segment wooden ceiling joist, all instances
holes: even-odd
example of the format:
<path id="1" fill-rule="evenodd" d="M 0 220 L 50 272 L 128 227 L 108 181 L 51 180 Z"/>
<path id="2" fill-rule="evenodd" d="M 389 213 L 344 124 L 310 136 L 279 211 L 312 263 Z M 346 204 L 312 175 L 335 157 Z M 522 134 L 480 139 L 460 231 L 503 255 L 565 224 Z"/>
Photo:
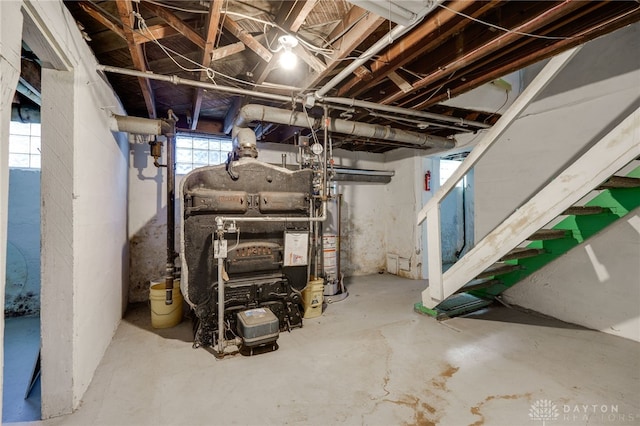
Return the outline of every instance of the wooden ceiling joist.
<path id="1" fill-rule="evenodd" d="M 528 20 L 522 24 L 514 28 L 509 32 L 504 32 L 500 34 L 481 46 L 466 53 L 446 67 L 438 67 L 438 69 L 411 85 L 414 91 L 425 87 L 444 78 L 449 75 L 482 58 L 493 53 L 517 39 L 522 37 L 521 33 L 533 33 L 581 7 L 581 2 L 573 0 L 565 0 L 565 1 L 554 5 L 538 16 Z M 392 103 L 406 96 L 406 92 L 401 91 L 382 100 L 381 103 L 386 104 Z"/>
<path id="2" fill-rule="evenodd" d="M 481 16 L 490 10 L 495 8 L 502 2 L 472 2 L 465 0 L 457 0 L 447 5 L 450 10 L 441 8 L 437 9 L 433 16 L 428 17 L 410 33 L 390 46 L 387 50 L 383 52 L 378 60 L 372 62 L 371 67 L 372 78 L 365 85 L 357 76 L 344 83 L 339 90 L 338 96 L 358 96 L 368 87 L 377 84 L 394 71 L 432 50 L 461 30 L 468 23 L 464 20 L 460 20 L 455 12 L 462 12 L 475 17 Z"/>
<path id="3" fill-rule="evenodd" d="M 230 32 L 236 38 L 244 43 L 247 47 L 253 51 L 266 62 L 269 62 L 274 55 L 256 39 L 246 31 L 234 20 L 228 16 L 225 16 L 223 23 L 224 28 Z"/>
<path id="4" fill-rule="evenodd" d="M 130 52 L 134 67 L 140 71 L 147 71 L 141 47 L 139 44 L 135 44 L 134 39 L 133 30 L 135 22 L 131 0 L 117 0 L 116 4 L 121 21 L 123 25 L 123 30 L 126 38 L 129 51 Z M 147 110 L 148 114 L 150 118 L 156 118 L 157 114 L 156 109 L 152 86 L 149 79 L 138 77 L 140 86 Z"/>
<path id="5" fill-rule="evenodd" d="M 640 20 L 640 8 L 636 8 L 635 10 L 622 16 L 617 15 L 604 23 L 602 22 L 583 30 L 572 36 L 533 50 L 530 54 L 524 56 L 514 60 L 507 60 L 503 65 L 496 67 L 489 73 L 483 73 L 481 77 L 468 80 L 451 91 L 450 96 L 455 96 L 466 92 L 505 75 L 523 68 L 541 60 L 557 55 L 566 50 L 579 45 L 615 30 Z M 445 93 L 434 96 L 430 96 L 428 100 L 424 100 L 419 103 L 414 102 L 412 108 L 417 109 L 421 109 L 445 100 L 449 95 Z M 600 6 L 589 2 L 589 6 Z"/>
<path id="6" fill-rule="evenodd" d="M 98 22 L 116 34 L 123 39 L 127 40 L 125 33 L 121 26 L 117 23 L 113 21 L 108 17 L 104 15 L 100 9 L 92 3 L 88 1 L 81 1 L 77 3 L 81 9 L 90 16 Z"/>
<path id="7" fill-rule="evenodd" d="M 296 33 L 304 22 L 308 15 L 316 5 L 317 0 L 302 0 L 293 2 L 283 2 L 275 19 L 275 23 L 285 30 L 291 33 Z M 300 46 L 296 46 L 295 53 L 300 57 L 313 69 L 319 72 L 325 68 L 325 64 Z M 265 63 L 261 63 L 254 72 L 256 84 L 261 84 L 265 82 L 269 74 L 276 66 L 275 60 L 272 60 Z M 278 30 L 273 29 L 267 37 L 274 37 L 278 34 Z"/>
<path id="8" fill-rule="evenodd" d="M 207 18 L 207 22 L 205 36 L 205 45 L 203 50 L 202 59 L 200 62 L 202 66 L 207 68 L 210 66 L 212 58 L 212 53 L 215 48 L 215 43 L 218 32 L 220 21 L 223 0 L 217 0 L 210 3 L 210 9 Z M 198 88 L 194 90 L 194 96 L 192 112 L 192 117 L 191 130 L 196 130 L 202 104 L 203 93 L 204 93 L 202 88 Z M 206 72 L 200 72 L 200 80 L 203 81 L 208 78 Z"/>
<path id="9" fill-rule="evenodd" d="M 146 32 L 141 32 L 137 29 L 134 33 L 134 42 L 137 44 L 141 44 L 149 42 L 153 40 L 160 40 L 172 36 L 180 34 L 178 31 L 169 25 L 165 24 L 161 24 L 157 25 L 153 25 L 148 27 Z"/>
<path id="10" fill-rule="evenodd" d="M 340 24 L 336 26 L 333 32 L 329 35 L 328 40 L 339 39 L 335 41 L 336 49 L 327 64 L 326 69 L 322 72 L 310 74 L 308 78 L 302 83 L 301 87 L 306 89 L 314 86 L 327 77 L 331 72 L 342 60 L 348 56 L 370 35 L 386 20 L 357 6 L 353 6 Z"/>
<path id="11" fill-rule="evenodd" d="M 147 2 L 143 2 L 144 7 L 151 11 L 166 22 L 177 31 L 192 42 L 201 49 L 205 49 L 205 41 L 202 36 L 189 26 L 181 19 L 172 12 L 161 6 Z"/>
<path id="12" fill-rule="evenodd" d="M 214 49 L 211 54 L 211 62 L 215 62 L 215 61 L 223 59 L 227 57 L 245 50 L 246 46 L 241 42 L 237 42 L 224 46 Z"/>

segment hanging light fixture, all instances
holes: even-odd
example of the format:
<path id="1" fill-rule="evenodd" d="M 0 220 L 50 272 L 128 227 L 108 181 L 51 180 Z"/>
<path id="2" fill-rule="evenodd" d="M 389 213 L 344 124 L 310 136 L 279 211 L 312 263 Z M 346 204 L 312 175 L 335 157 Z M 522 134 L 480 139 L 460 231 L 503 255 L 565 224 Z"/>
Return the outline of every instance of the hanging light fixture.
<path id="1" fill-rule="evenodd" d="M 280 48 L 284 50 L 280 55 L 279 60 L 280 66 L 284 69 L 290 70 L 295 68 L 298 59 L 296 54 L 291 50 L 298 45 L 298 40 L 294 36 L 288 35 L 284 35 L 279 37 Z"/>

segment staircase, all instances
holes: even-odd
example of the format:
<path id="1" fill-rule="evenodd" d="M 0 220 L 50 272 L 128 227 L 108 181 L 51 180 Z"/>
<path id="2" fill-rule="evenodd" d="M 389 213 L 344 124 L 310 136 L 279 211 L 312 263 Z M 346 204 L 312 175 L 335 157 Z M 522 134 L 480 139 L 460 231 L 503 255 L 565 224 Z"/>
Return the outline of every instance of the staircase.
<path id="1" fill-rule="evenodd" d="M 474 311 L 487 306 L 500 294 L 610 225 L 636 208 L 640 206 L 640 159 L 636 159 L 627 165 L 622 172 L 632 169 L 626 176 L 614 175 L 593 190 L 577 204 L 566 209 L 546 227 L 535 232 L 521 244 L 510 250 L 497 261 L 479 273 L 469 282 L 455 291 L 452 295 L 431 309 L 426 307 L 423 303 L 416 303 L 415 310 L 442 320 Z"/>
<path id="2" fill-rule="evenodd" d="M 612 130 L 550 179 L 547 184 L 480 241 L 450 268 L 443 272 L 442 267 L 440 227 L 440 204 L 462 177 L 480 160 L 483 155 L 571 57 L 557 57 L 552 60 L 473 150 L 455 173 L 423 208 L 418 216 L 418 225 L 426 220 L 428 253 L 429 287 L 422 292 L 422 302 L 415 305 L 417 311 L 442 318 L 465 313 L 485 306 L 504 291 L 606 227 L 640 205 L 640 164 L 637 160 L 640 156 L 640 108 L 635 109 Z"/>

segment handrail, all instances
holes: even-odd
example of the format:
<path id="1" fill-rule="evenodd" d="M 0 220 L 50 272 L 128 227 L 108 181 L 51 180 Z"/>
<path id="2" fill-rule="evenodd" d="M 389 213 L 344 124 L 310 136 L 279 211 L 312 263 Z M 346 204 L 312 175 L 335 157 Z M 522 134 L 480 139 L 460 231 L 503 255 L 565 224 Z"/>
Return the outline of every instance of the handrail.
<path id="1" fill-rule="evenodd" d="M 501 223 L 462 258 L 443 274 L 432 277 L 430 268 L 429 287 L 422 293 L 423 305 L 430 309 L 455 292 L 475 277 L 479 272 L 500 259 L 506 253 L 578 201 L 630 161 L 640 155 L 640 134 L 637 130 L 640 125 L 640 108 L 637 108 L 586 152 L 565 169 L 552 181 Z M 437 216 L 438 210 L 434 210 L 429 216 L 429 220 Z M 428 226 L 439 226 L 434 224 L 428 222 Z"/>
<path id="2" fill-rule="evenodd" d="M 426 218 L 428 212 L 439 206 L 443 199 L 453 190 L 456 185 L 482 157 L 488 150 L 520 115 L 523 111 L 533 100 L 569 62 L 582 47 L 577 46 L 552 58 L 549 62 L 514 102 L 496 123 L 485 135 L 453 174 L 423 207 L 418 214 L 417 224 L 420 225 Z"/>
<path id="3" fill-rule="evenodd" d="M 442 254 L 440 226 L 440 207 L 443 200 L 453 189 L 459 180 L 469 172 L 488 150 L 511 125 L 534 99 L 569 62 L 582 47 L 577 46 L 552 58 L 549 62 L 476 146 L 455 172 L 425 205 L 418 214 L 417 223 L 419 225 L 428 218 L 427 223 L 427 263 L 429 279 L 429 287 L 422 292 L 422 299 L 425 306 L 432 307 L 450 295 L 445 292 L 444 279 L 442 269 Z"/>

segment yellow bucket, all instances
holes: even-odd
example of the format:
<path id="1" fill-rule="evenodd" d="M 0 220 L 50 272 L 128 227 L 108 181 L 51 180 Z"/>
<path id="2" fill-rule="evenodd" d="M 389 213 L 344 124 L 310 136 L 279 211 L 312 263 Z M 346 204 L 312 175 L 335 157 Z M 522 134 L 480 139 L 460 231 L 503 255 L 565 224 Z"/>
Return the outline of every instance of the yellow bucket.
<path id="1" fill-rule="evenodd" d="M 324 279 L 315 279 L 310 281 L 302 292 L 303 299 L 304 313 L 303 318 L 307 319 L 317 317 L 322 314 L 322 310 L 324 287 Z"/>
<path id="2" fill-rule="evenodd" d="M 183 311 L 183 298 L 180 289 L 180 280 L 174 280 L 174 285 L 172 293 L 173 304 L 167 306 L 165 302 L 166 296 L 166 287 L 164 279 L 161 280 L 151 281 L 150 292 L 149 296 L 151 311 L 151 324 L 153 328 L 168 328 L 176 326 L 182 321 Z"/>

